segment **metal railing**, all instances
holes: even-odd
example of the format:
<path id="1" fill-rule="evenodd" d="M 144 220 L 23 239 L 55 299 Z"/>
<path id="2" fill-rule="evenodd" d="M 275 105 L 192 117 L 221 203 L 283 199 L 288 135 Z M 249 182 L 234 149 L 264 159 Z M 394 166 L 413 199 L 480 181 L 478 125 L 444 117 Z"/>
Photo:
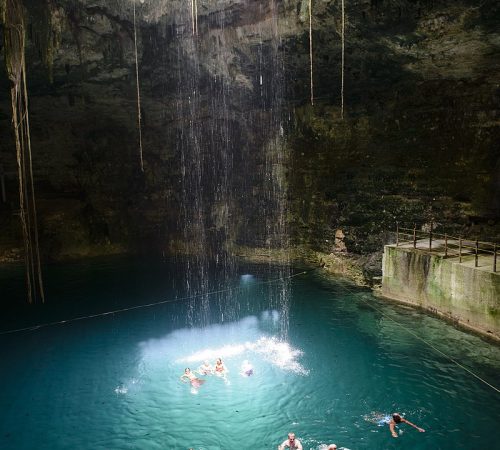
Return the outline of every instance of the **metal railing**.
<path id="1" fill-rule="evenodd" d="M 436 233 L 433 229 L 433 224 L 431 221 L 429 231 L 417 230 L 416 224 L 411 228 L 401 227 L 397 221 L 396 226 L 396 246 L 411 244 L 413 248 L 426 251 L 430 253 L 434 252 L 441 254 L 445 258 L 458 258 L 460 263 L 462 263 L 463 258 L 469 256 L 474 256 L 475 267 L 479 267 L 479 256 L 491 256 L 492 271 L 497 272 L 498 249 L 499 245 L 495 243 L 480 241 L 476 239 L 470 239 L 461 237 L 457 237 L 446 234 Z M 421 245 L 423 240 L 426 245 Z"/>

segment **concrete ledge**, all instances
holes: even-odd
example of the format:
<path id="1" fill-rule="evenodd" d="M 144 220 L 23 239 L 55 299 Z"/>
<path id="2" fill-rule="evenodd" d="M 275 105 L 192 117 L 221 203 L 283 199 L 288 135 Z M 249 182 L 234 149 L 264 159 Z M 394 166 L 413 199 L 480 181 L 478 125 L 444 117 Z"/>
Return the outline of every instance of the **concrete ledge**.
<path id="1" fill-rule="evenodd" d="M 397 247 L 393 245 L 387 245 L 384 249 L 383 262 L 382 295 L 391 299 L 423 308 L 456 324 L 475 331 L 500 341 L 500 274 L 475 268 L 466 263 L 459 263 L 457 259 L 446 259 L 442 256 L 429 253 L 418 249 Z"/>

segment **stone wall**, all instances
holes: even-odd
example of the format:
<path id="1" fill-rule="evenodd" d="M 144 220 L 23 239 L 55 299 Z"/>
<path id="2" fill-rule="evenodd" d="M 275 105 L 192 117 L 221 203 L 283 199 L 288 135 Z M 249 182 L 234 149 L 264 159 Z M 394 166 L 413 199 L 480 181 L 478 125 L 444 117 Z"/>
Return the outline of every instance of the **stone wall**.
<path id="1" fill-rule="evenodd" d="M 304 0 L 262 1 L 233 0 L 199 1 L 197 38 L 192 38 L 190 1 L 168 0 L 141 3 L 128 0 L 24 0 L 28 30 L 26 52 L 31 138 L 41 256 L 44 261 L 121 251 L 164 254 L 188 247 L 186 220 L 189 187 L 200 194 L 193 205 L 202 205 L 203 230 L 209 243 L 264 248 L 277 244 L 267 240 L 267 229 L 278 225 L 269 212 L 279 211 L 287 225 L 290 244 L 326 255 L 357 255 L 367 281 L 380 277 L 382 245 L 392 242 L 395 221 L 409 226 L 434 222 L 437 232 L 474 237 L 486 241 L 500 241 L 499 72 L 500 2 L 465 0 L 351 0 L 346 6 L 344 117 L 340 112 L 342 75 L 341 1 L 313 2 L 313 61 L 314 107 L 310 105 L 310 78 L 308 2 Z M 0 164 L 5 172 L 5 200 L 0 199 L 0 261 L 23 259 L 15 147 L 12 137 L 10 87 L 5 70 L 0 70 Z M 133 3 L 136 7 L 136 20 L 144 173 L 139 165 Z M 274 188 L 266 183 L 266 170 L 276 168 L 269 157 L 280 158 L 280 184 L 288 204 L 270 201 Z M 286 158 L 269 152 L 278 132 L 286 152 Z M 4 65 L 5 46 L 0 43 L 0 66 Z M 201 147 L 197 159 L 187 154 Z"/>
<path id="2" fill-rule="evenodd" d="M 457 324 L 480 332 L 496 339 L 500 339 L 500 274 L 468 266 L 458 263 L 458 259 L 446 259 L 437 255 L 433 255 L 417 250 L 409 249 L 387 245 L 384 251 L 383 262 L 382 295 L 386 297 L 421 307 L 438 315 L 451 320 Z"/>

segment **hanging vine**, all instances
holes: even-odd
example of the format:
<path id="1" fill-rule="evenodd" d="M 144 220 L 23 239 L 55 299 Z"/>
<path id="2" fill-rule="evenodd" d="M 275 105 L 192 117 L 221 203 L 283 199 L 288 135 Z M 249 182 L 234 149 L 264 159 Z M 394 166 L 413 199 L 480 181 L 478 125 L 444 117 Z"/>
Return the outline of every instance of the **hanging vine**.
<path id="1" fill-rule="evenodd" d="M 135 0 L 133 2 L 133 15 L 134 37 L 135 63 L 136 84 L 137 92 L 137 117 L 138 123 L 139 143 L 140 163 L 141 171 L 144 172 L 143 154 L 142 137 L 141 111 L 140 91 L 139 78 L 138 58 L 137 41 L 136 16 L 136 11 Z"/>
<path id="2" fill-rule="evenodd" d="M 314 97 L 313 74 L 313 48 L 312 25 L 312 0 L 309 0 L 309 39 L 310 73 L 310 99 L 311 105 L 314 105 Z"/>
<path id="3" fill-rule="evenodd" d="M 344 0 L 343 0 L 341 5 L 342 9 L 342 23 L 341 40 L 342 52 L 341 59 L 342 57 L 341 66 L 341 118 L 344 119 L 344 84 L 345 62 L 345 9 Z"/>
<path id="4" fill-rule="evenodd" d="M 24 10 L 21 0 L 2 0 L 0 7 L 0 16 L 4 29 L 4 48 L 6 68 L 11 87 L 12 122 L 14 134 L 18 172 L 20 207 L 20 217 L 23 235 L 26 266 L 26 280 L 28 300 L 31 304 L 39 299 L 44 303 L 44 293 L 40 259 L 37 225 L 37 217 L 34 190 L 28 104 L 25 57 L 25 35 Z"/>
<path id="5" fill-rule="evenodd" d="M 193 35 L 197 35 L 198 31 L 198 23 L 197 19 L 198 15 L 197 10 L 197 0 L 191 0 L 191 4 L 192 24 L 192 31 Z"/>

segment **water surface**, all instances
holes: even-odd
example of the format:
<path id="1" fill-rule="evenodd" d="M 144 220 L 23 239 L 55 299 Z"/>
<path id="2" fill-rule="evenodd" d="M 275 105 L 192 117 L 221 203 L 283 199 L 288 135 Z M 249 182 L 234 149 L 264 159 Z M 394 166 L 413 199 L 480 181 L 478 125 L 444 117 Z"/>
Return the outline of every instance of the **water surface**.
<path id="1" fill-rule="evenodd" d="M 234 280 L 219 293 L 210 295 L 209 321 L 203 324 L 189 322 L 187 311 L 197 300 L 183 298 L 183 288 L 173 263 L 116 259 L 91 261 L 51 267 L 46 275 L 48 304 L 42 308 L 7 308 L 8 300 L 23 298 L 22 271 L 10 268 L 0 271 L 2 299 L 6 312 L 1 319 L 2 331 L 165 300 L 163 304 L 0 336 L 2 356 L 0 402 L 4 417 L 0 424 L 0 449 L 274 449 L 293 430 L 307 449 L 321 449 L 323 444 L 332 442 L 349 449 L 417 449 L 498 448 L 500 395 L 457 365 L 416 338 L 415 334 L 491 383 L 499 385 L 500 349 L 417 311 L 385 303 L 341 280 L 324 281 L 314 271 L 292 278 L 287 342 L 280 341 L 279 324 L 282 313 L 271 300 L 273 289 L 279 289 L 272 270 L 257 266 L 240 267 Z M 197 368 L 205 359 L 212 363 L 221 356 L 229 370 L 226 379 L 210 375 L 198 390 L 178 380 L 185 367 Z M 379 425 L 379 418 L 396 410 L 427 431 L 423 433 L 403 424 L 398 439 L 391 438 L 387 425 Z M 254 366 L 254 374 L 249 377 L 239 374 L 244 359 Z M 212 274 L 211 287 L 220 291 L 216 272 Z M 234 304 L 236 313 L 227 318 L 227 304 Z"/>

